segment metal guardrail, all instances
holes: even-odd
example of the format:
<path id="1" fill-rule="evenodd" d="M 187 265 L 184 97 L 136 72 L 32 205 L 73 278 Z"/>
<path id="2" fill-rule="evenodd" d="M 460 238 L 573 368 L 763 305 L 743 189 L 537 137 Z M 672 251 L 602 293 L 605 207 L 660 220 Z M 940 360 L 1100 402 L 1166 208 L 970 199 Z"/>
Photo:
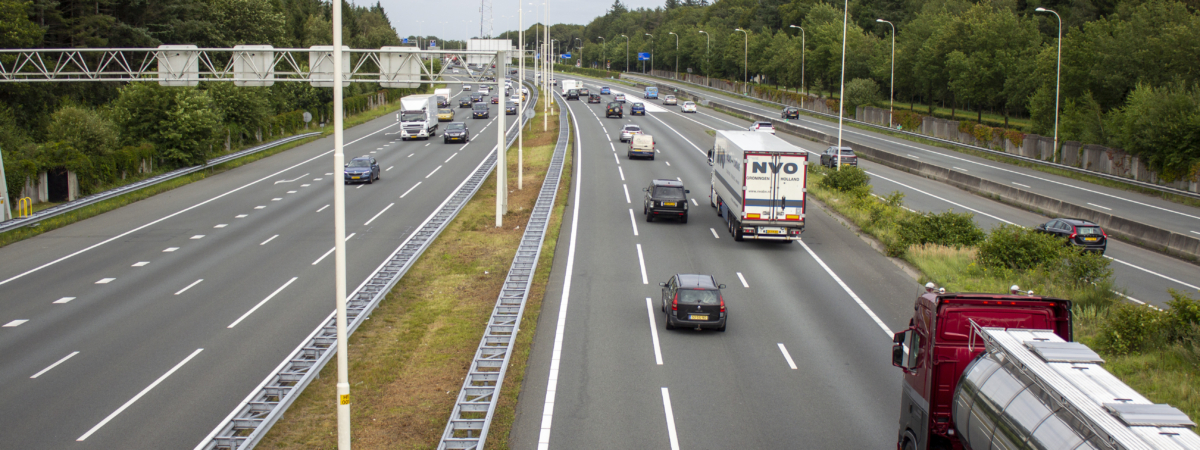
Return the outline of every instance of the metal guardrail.
<path id="1" fill-rule="evenodd" d="M 192 173 L 245 156 L 281 145 L 310 137 L 319 135 L 321 132 L 312 132 L 289 137 L 212 159 L 205 164 L 175 170 L 89 196 L 39 211 L 27 217 L 0 222 L 0 233 L 26 226 L 36 226 L 42 220 L 72 211 L 106 200 Z"/>
<path id="2" fill-rule="evenodd" d="M 295 349 L 197 446 L 195 450 L 242 450 L 254 448 L 297 397 L 318 376 L 320 371 L 337 352 L 335 311 L 330 313 L 302 343 Z M 347 336 L 354 332 L 479 189 L 495 167 L 499 152 L 497 147 L 477 167 L 401 245 L 354 291 L 347 298 Z M 535 114 L 531 105 L 521 115 L 521 125 L 506 133 L 506 146 L 515 141 L 520 127 L 525 125 Z M 536 104 L 538 96 L 537 89 L 530 89 L 530 105 Z"/>
<path id="3" fill-rule="evenodd" d="M 1049 162 L 1037 159 L 962 143 L 950 140 L 908 131 L 894 129 L 881 125 L 844 118 L 844 121 L 879 130 L 902 134 L 907 137 L 923 139 L 953 146 L 1010 158 L 1033 164 L 1061 169 L 1145 188 L 1196 199 L 1200 199 L 1200 193 L 1170 187 L 1105 173 L 1091 171 L 1073 166 Z M 629 80 L 641 77 L 645 80 L 657 83 L 666 82 L 676 82 L 709 89 L 713 88 L 682 80 L 669 80 L 661 81 L 653 77 L 642 75 L 628 76 Z M 782 107 L 795 105 L 787 105 L 742 94 L 722 91 L 733 97 L 739 97 L 746 100 L 774 104 Z M 804 112 L 835 120 L 839 116 L 805 109 Z M 688 93 L 695 96 L 697 93 Z"/>
<path id="4" fill-rule="evenodd" d="M 483 449 L 500 394 L 542 247 L 558 189 L 570 135 L 566 108 L 561 108 L 559 113 L 560 123 L 559 137 L 540 192 L 492 313 L 486 330 L 480 342 L 438 446 L 438 450 L 459 449 Z"/>

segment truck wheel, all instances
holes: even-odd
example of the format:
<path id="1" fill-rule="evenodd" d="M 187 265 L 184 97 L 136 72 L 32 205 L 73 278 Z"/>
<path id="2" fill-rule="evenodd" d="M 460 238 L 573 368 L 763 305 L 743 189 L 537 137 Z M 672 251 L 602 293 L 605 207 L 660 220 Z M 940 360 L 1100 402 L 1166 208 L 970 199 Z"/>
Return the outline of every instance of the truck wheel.
<path id="1" fill-rule="evenodd" d="M 742 234 L 742 230 L 740 224 L 735 220 L 731 222 L 732 229 L 731 229 L 734 240 L 739 242 L 744 240 L 744 235 Z"/>

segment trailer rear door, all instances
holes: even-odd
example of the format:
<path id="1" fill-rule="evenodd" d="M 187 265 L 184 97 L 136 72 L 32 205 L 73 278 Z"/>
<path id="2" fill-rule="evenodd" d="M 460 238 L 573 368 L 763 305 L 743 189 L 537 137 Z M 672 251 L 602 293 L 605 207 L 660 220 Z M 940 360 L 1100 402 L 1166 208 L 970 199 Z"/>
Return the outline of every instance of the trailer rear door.
<path id="1" fill-rule="evenodd" d="M 800 153 L 747 153 L 745 197 L 743 219 L 799 222 L 803 219 L 805 198 L 806 154 Z"/>

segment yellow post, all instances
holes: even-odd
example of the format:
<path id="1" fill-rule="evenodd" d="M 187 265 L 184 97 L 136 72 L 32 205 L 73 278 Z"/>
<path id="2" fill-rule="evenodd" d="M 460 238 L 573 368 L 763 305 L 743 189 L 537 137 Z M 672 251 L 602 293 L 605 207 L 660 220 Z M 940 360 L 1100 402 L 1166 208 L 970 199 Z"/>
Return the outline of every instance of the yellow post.
<path id="1" fill-rule="evenodd" d="M 32 215 L 32 199 L 29 197 L 24 197 L 19 200 L 17 213 L 19 217 L 27 217 Z"/>

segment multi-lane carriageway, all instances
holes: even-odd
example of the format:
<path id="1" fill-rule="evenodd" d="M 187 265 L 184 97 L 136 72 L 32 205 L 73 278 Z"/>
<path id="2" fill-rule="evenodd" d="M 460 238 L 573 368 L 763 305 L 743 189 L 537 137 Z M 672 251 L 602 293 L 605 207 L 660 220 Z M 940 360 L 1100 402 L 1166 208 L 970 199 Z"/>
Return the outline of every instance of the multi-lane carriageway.
<path id="1" fill-rule="evenodd" d="M 93 218 L 0 249 L 0 439 L 0 449 L 174 449 L 194 447 L 332 311 L 333 259 L 332 183 L 342 182 L 342 172 L 332 167 L 331 136 Z M 370 185 L 347 185 L 347 272 L 351 289 L 364 280 L 495 149 L 498 105 L 491 105 L 491 119 L 470 119 L 470 109 L 459 109 L 453 98 L 457 121 L 465 121 L 473 134 L 470 143 L 443 144 L 440 135 L 428 141 L 400 141 L 394 114 L 346 130 L 346 157 L 374 156 L 381 165 L 382 179 Z"/>
<path id="2" fill-rule="evenodd" d="M 809 207 L 803 241 L 793 244 L 733 242 L 708 202 L 709 169 L 706 159 L 711 129 L 744 129 L 749 123 L 701 108 L 698 114 L 680 114 L 677 108 L 641 99 L 640 92 L 618 85 L 608 85 L 632 101 L 646 102 L 647 116 L 604 119 L 603 103 L 567 102 L 578 136 L 572 190 L 512 435 L 514 448 L 886 448 L 894 445 L 901 377 L 890 364 L 890 332 L 905 328 L 919 285 L 821 208 Z M 862 160 L 879 194 L 902 189 L 910 209 L 973 211 L 983 227 L 1009 222 L 1032 226 L 1045 218 Z M 728 332 L 664 330 L 659 283 L 675 273 L 706 273 L 727 285 L 725 297 L 730 313 Z M 1161 305 L 1167 287 L 1190 288 L 1200 274 L 1195 267 L 1114 240 L 1109 246 L 1119 282 L 1133 295 Z M 689 224 L 643 221 L 640 190 L 653 178 L 679 179 L 693 192 Z M 633 122 L 655 137 L 659 151 L 655 161 L 627 160 L 617 134 L 622 124 Z M 814 153 L 824 149 L 818 144 L 781 134 L 784 139 Z M 585 85 L 595 93 L 602 85 L 584 78 Z"/>

